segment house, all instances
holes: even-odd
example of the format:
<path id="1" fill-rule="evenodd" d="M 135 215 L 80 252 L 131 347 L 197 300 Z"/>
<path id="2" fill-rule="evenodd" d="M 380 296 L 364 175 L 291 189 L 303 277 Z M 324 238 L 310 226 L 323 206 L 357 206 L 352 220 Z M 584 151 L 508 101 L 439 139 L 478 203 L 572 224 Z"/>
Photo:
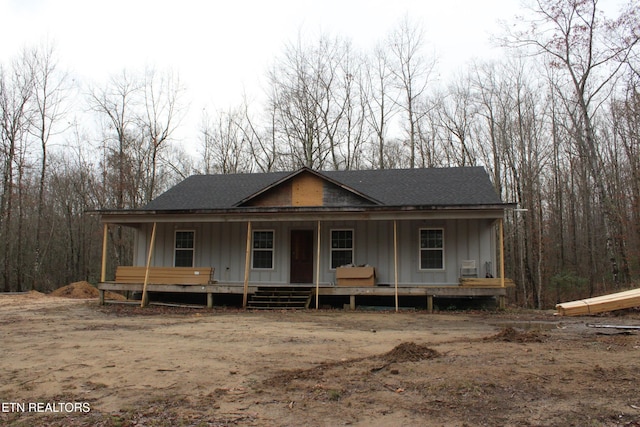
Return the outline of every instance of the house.
<path id="1" fill-rule="evenodd" d="M 431 310 L 434 296 L 497 297 L 503 305 L 509 280 L 504 278 L 502 243 L 502 221 L 505 210 L 515 207 L 501 200 L 483 167 L 459 167 L 397 170 L 319 171 L 307 168 L 286 172 L 191 176 L 141 208 L 133 210 L 104 210 L 99 212 L 105 227 L 105 249 L 110 223 L 134 227 L 135 235 L 133 264 L 139 269 L 137 278 L 106 280 L 105 258 L 99 290 L 142 290 L 206 293 L 212 306 L 214 294 L 243 293 L 243 304 L 266 289 L 305 289 L 314 296 L 316 308 L 323 296 L 348 295 L 352 309 L 359 295 L 395 296 L 396 308 L 399 295 L 424 296 Z M 165 278 L 168 271 L 185 271 L 189 277 Z M 159 274 L 165 279 L 152 279 Z"/>

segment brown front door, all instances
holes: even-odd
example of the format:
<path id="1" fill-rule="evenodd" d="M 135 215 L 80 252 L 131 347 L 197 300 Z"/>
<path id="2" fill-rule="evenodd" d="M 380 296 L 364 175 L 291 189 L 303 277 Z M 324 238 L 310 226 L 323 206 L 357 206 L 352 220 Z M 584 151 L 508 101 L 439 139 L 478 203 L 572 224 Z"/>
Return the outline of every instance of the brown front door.
<path id="1" fill-rule="evenodd" d="M 313 230 L 291 230 L 290 279 L 290 283 L 313 283 Z"/>

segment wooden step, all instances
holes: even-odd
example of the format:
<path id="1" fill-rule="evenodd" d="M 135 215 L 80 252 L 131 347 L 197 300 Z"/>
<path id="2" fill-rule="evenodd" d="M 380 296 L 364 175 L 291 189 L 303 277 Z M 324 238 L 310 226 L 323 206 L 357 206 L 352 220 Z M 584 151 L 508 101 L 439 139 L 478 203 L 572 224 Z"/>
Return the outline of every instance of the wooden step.
<path id="1" fill-rule="evenodd" d="M 254 295 L 252 298 L 253 301 L 268 301 L 272 300 L 285 301 L 305 301 L 309 297 L 306 295 L 296 295 L 278 296 Z"/>
<path id="2" fill-rule="evenodd" d="M 261 287 L 249 298 L 248 305 L 248 309 L 260 309 L 264 310 L 271 309 L 305 309 L 309 306 L 313 292 L 313 288 L 281 287 Z"/>
<path id="3" fill-rule="evenodd" d="M 269 297 L 281 297 L 307 295 L 308 291 L 303 293 L 299 292 L 265 292 L 257 291 L 254 295 L 258 296 Z"/>

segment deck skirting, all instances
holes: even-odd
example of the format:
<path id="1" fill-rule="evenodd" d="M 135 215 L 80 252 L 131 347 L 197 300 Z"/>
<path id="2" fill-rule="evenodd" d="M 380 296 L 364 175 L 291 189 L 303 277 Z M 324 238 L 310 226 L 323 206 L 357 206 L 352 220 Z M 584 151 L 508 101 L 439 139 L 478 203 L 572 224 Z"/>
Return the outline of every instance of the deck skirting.
<path id="1" fill-rule="evenodd" d="M 397 287 L 397 296 L 423 297 L 427 298 L 427 308 L 430 313 L 433 309 L 433 297 L 494 297 L 498 299 L 500 308 L 504 308 L 507 291 L 507 287 L 472 287 L 455 285 L 447 286 L 438 286 L 424 285 L 408 286 Z M 243 284 L 233 284 L 215 283 L 206 285 L 154 284 L 148 285 L 147 291 L 152 292 L 190 293 L 207 294 L 207 307 L 213 308 L 213 294 L 244 294 Z M 355 310 L 355 297 L 360 296 L 385 296 L 392 297 L 396 295 L 396 288 L 392 286 L 324 286 L 318 287 L 318 296 L 350 296 L 350 308 Z M 98 283 L 98 288 L 100 292 L 100 303 L 105 304 L 104 295 L 105 291 L 119 291 L 142 292 L 143 284 L 107 282 Z M 267 284 L 250 284 L 247 291 L 250 295 L 255 293 L 259 287 L 270 286 Z M 315 286 L 308 286 L 315 290 Z"/>

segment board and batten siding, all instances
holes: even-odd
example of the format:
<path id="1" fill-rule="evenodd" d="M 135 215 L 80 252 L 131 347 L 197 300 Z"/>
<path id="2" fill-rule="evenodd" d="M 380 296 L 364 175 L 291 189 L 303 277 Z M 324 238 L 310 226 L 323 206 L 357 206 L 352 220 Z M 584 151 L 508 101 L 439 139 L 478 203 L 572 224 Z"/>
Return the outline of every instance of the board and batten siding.
<path id="1" fill-rule="evenodd" d="M 490 263 L 491 269 L 490 273 L 496 276 L 496 234 L 493 219 L 446 219 L 442 220 L 398 220 L 398 279 L 400 285 L 450 285 L 458 283 L 462 260 L 475 260 L 480 278 L 486 274 L 485 263 Z M 195 230 L 194 265 L 198 267 L 215 267 L 215 280 L 221 283 L 242 283 L 244 279 L 245 252 L 247 224 L 239 222 L 221 223 L 183 223 L 175 224 L 159 223 L 156 234 L 156 242 L 152 262 L 153 266 L 174 266 L 175 230 Z M 350 229 L 354 231 L 354 263 L 358 265 L 367 264 L 376 268 L 378 284 L 394 284 L 393 221 L 345 221 L 322 221 L 321 226 L 320 285 L 329 285 L 335 282 L 335 270 L 330 268 L 330 234 L 332 229 Z M 285 284 L 289 282 L 290 236 L 292 230 L 314 230 L 314 279 L 315 271 L 317 222 L 302 221 L 298 222 L 252 222 L 252 230 L 274 230 L 274 269 L 264 270 L 250 269 L 250 282 L 268 284 Z M 420 270 L 420 228 L 439 228 L 444 230 L 444 270 Z M 152 228 L 150 224 L 139 228 L 135 240 L 134 265 L 145 265 Z"/>

